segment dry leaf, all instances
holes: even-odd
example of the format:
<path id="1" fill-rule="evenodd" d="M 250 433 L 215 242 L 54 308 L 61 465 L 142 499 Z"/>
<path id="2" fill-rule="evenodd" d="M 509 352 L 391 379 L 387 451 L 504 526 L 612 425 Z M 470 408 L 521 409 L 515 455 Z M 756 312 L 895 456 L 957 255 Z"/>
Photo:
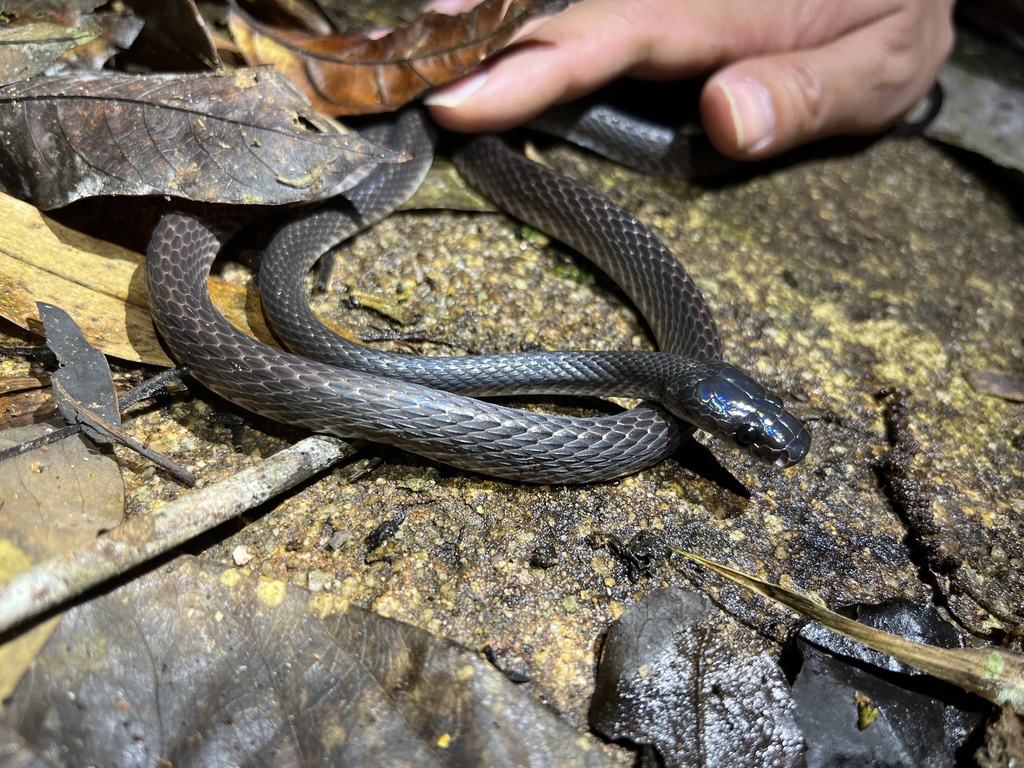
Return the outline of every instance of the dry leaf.
<path id="1" fill-rule="evenodd" d="M 114 55 L 132 44 L 143 26 L 143 21 L 122 5 L 116 8 L 97 0 L 14 0 L 3 3 L 3 27 L 0 31 L 0 85 L 29 78 L 48 69 L 57 70 L 67 67 L 99 69 Z M 95 12 L 96 6 L 107 5 L 102 11 Z"/>
<path id="2" fill-rule="evenodd" d="M 124 488 L 119 469 L 112 457 L 100 455 L 77 435 L 0 463 L 0 580 L 5 581 L 37 563 L 94 540 L 101 530 L 116 527 L 123 518 Z M 0 646 L 0 697 L 6 697 L 54 628 L 56 619 L 39 625 Z M 50 430 L 39 425 L 4 432 L 0 437 L 0 448 L 7 448 L 35 438 Z"/>
<path id="3" fill-rule="evenodd" d="M 120 765 L 130 755 L 144 762 L 194 766 L 240 765 L 593 766 L 612 765 L 601 750 L 469 649 L 323 594 L 313 594 L 283 582 L 252 578 L 235 569 L 183 557 L 64 614 L 57 631 L 0 711 L 0 754 L 51 755 L 62 745 L 75 745 L 52 761 L 64 765 Z M 20 737 L 2 731 L 3 724 Z"/>
<path id="4" fill-rule="evenodd" d="M 468 12 L 453 17 L 430 12 L 378 39 L 341 31 L 326 36 L 298 28 L 284 28 L 256 19 L 233 4 L 229 18 L 229 29 L 249 63 L 272 63 L 308 95 L 315 108 L 329 115 L 366 114 L 393 111 L 430 88 L 440 86 L 467 73 L 488 57 L 505 46 L 528 19 L 561 9 L 566 3 L 560 0 L 486 0 Z"/>
<path id="5" fill-rule="evenodd" d="M 0 88 L 0 181 L 5 191 L 48 210 L 87 196 L 161 194 L 207 202 L 277 204 L 296 202 L 346 189 L 352 173 L 384 161 L 402 161 L 401 155 L 383 149 L 315 114 L 295 87 L 267 67 L 220 74 L 166 75 L 130 75 L 112 72 L 80 73 L 50 77 L 41 76 Z"/>
<path id="6" fill-rule="evenodd" d="M 4 236 L 0 244 L 0 316 L 27 330 L 40 331 L 39 320 L 35 304 L 40 301 L 58 304 L 73 317 L 91 343 L 106 354 L 128 360 L 158 365 L 170 365 L 153 328 L 144 286 L 143 255 L 69 229 L 43 215 L 30 205 L 0 194 L 0 217 L 4 222 Z M 223 313 L 237 326 L 266 340 L 271 337 L 261 320 L 250 329 L 249 321 L 261 314 L 249 310 L 248 294 L 243 288 L 224 281 L 210 278 L 211 294 Z"/>
<path id="7" fill-rule="evenodd" d="M 35 22 L 27 24 L 0 29 L 0 83 L 9 83 L 29 78 L 41 73 L 61 56 L 73 48 L 91 40 L 100 34 L 99 25 L 93 25 L 77 29 L 69 29 L 64 26 L 47 22 Z"/>

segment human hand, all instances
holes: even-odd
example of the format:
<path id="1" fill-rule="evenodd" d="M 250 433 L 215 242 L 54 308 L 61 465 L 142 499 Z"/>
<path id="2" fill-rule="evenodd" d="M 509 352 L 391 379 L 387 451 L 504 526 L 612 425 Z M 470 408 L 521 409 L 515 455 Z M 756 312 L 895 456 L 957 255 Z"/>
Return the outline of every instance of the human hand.
<path id="1" fill-rule="evenodd" d="M 529 27 L 512 47 L 474 73 L 429 95 L 425 100 L 438 124 L 457 131 L 492 131 L 506 129 L 530 119 L 554 104 L 574 100 L 621 76 L 658 80 L 682 79 L 712 73 L 701 93 L 700 110 L 707 136 L 721 153 L 740 160 L 771 156 L 807 142 L 832 135 L 872 133 L 892 124 L 928 91 L 952 46 L 952 0 L 859 0 L 842 4 L 826 0 L 715 0 L 583 0 L 557 16 Z M 453 14 L 476 4 L 472 0 L 434 0 L 433 9 Z"/>

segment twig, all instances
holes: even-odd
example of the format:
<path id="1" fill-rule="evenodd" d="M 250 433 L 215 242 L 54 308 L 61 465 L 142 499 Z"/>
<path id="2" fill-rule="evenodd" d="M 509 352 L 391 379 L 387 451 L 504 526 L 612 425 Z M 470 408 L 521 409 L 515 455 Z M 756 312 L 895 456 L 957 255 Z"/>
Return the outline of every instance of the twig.
<path id="1" fill-rule="evenodd" d="M 313 436 L 281 451 L 258 465 L 197 491 L 189 493 L 151 513 L 133 517 L 88 545 L 59 557 L 44 562 L 0 585 L 0 634 L 77 596 L 113 577 L 124 573 L 298 484 L 355 452 L 359 446 L 326 436 Z"/>
<path id="2" fill-rule="evenodd" d="M 90 427 L 97 433 L 101 433 L 142 456 L 162 468 L 180 482 L 188 487 L 196 485 L 196 477 L 190 472 L 168 458 L 150 449 L 127 434 L 118 427 L 108 422 L 73 397 L 66 389 L 61 379 L 54 377 L 51 382 L 54 390 L 63 400 L 74 408 L 78 422 L 83 428 Z M 103 435 L 88 433 L 95 438 Z"/>
<path id="3" fill-rule="evenodd" d="M 1024 656 L 1003 648 L 943 648 L 914 641 L 866 625 L 832 611 L 803 594 L 783 586 L 762 580 L 692 553 L 669 546 L 671 550 L 750 590 L 769 598 L 814 621 L 877 652 L 884 654 L 999 705 L 1008 705 L 1019 715 L 1024 715 Z"/>
<path id="4" fill-rule="evenodd" d="M 177 380 L 191 373 L 185 365 L 162 371 L 128 392 L 118 400 L 118 408 L 122 413 L 129 407 L 161 390 L 171 381 Z M 43 446 L 53 444 L 82 431 L 82 425 L 78 422 L 54 430 L 35 439 L 9 447 L 0 451 L 0 462 L 23 454 Z M 0 354 L 6 349 L 0 346 Z M 193 485 L 194 480 L 186 485 Z"/>

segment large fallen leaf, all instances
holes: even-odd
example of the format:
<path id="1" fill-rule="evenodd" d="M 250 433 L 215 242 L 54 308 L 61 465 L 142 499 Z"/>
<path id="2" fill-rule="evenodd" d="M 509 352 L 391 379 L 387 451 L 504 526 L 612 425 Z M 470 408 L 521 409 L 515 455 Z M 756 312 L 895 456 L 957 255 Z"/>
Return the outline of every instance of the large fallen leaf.
<path id="1" fill-rule="evenodd" d="M 870 650 L 825 628 L 822 624 L 813 623 L 801 628 L 796 645 L 803 664 L 793 684 L 797 720 L 808 742 L 807 763 L 811 768 L 843 764 L 929 766 L 933 768 L 952 768 L 962 762 L 956 756 L 964 751 L 980 718 L 981 700 L 959 695 L 956 689 L 892 658 Z M 963 647 L 963 639 L 951 624 L 943 620 L 931 606 L 917 605 L 902 599 L 878 606 L 857 606 L 845 612 L 867 626 L 895 633 L 914 641 L 948 648 Z"/>
<path id="2" fill-rule="evenodd" d="M 112 72 L 84 72 L 52 77 L 40 76 L 0 88 L 0 183 L 5 191 L 48 210 L 87 196 L 161 194 L 207 202 L 281 204 L 304 200 L 347 188 L 353 172 L 384 161 L 400 161 L 405 159 L 327 121 L 312 111 L 306 100 L 289 82 L 268 68 L 251 68 L 220 74 L 166 75 L 130 75 Z"/>
<path id="3" fill-rule="evenodd" d="M 329 115 L 369 114 L 395 110 L 428 89 L 451 81 L 465 74 L 507 44 L 526 21 L 535 16 L 554 12 L 566 6 L 566 0 L 487 0 L 462 15 L 450 16 L 427 12 L 408 25 L 375 39 L 357 33 L 337 32 L 324 36 L 319 24 L 320 33 L 264 23 L 232 3 L 228 27 L 249 63 L 273 64 L 304 91 L 316 108 Z M 309 25 L 310 14 L 294 15 L 295 23 Z"/>
<path id="4" fill-rule="evenodd" d="M 753 656 L 733 647 L 719 626 L 729 620 L 724 614 L 714 614 L 706 597 L 676 588 L 654 590 L 613 624 L 601 653 L 596 688 L 589 715 L 591 727 L 609 738 L 626 740 L 657 749 L 661 766 L 795 766 L 803 763 L 803 740 L 795 721 L 789 687 L 779 666 L 764 654 Z"/>
<path id="5" fill-rule="evenodd" d="M 405 624 L 281 582 L 249 578 L 234 569 L 182 558 L 68 613 L 28 673 L 5 702 L 0 720 L 19 736 L 13 743 L 0 744 L 0 754 L 40 754 L 54 766 L 120 765 L 126 762 L 193 766 L 224 765 L 607 766 L 609 762 L 593 741 L 579 734 L 472 651 Z"/>

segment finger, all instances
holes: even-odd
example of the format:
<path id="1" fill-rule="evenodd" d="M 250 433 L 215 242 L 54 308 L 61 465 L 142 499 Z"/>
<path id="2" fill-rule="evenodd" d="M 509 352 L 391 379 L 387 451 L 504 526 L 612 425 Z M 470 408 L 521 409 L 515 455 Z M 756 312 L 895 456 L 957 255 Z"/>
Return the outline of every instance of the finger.
<path id="1" fill-rule="evenodd" d="M 519 44 L 468 77 L 427 97 L 426 101 L 438 123 L 456 130 L 502 130 L 531 118 L 552 104 L 580 97 L 624 74 L 653 79 L 683 78 L 699 74 L 742 57 L 816 45 L 882 14 L 891 0 L 863 0 L 857 3 L 836 4 L 825 0 L 781 0 L 768 6 L 755 0 L 722 0 L 713 4 L 700 0 L 584 0 L 525 36 Z"/>
<path id="2" fill-rule="evenodd" d="M 952 44 L 952 27 L 947 16 L 932 13 L 932 28 L 923 33 L 912 25 L 918 21 L 894 15 L 818 48 L 742 61 L 716 74 L 706 85 L 701 100 L 701 115 L 710 139 L 722 153 L 742 160 L 774 155 L 808 141 L 834 135 L 868 133 L 882 129 L 903 115 L 931 85 Z"/>
<path id="3" fill-rule="evenodd" d="M 480 0 L 431 0 L 423 6 L 422 11 L 427 12 L 431 11 L 446 15 L 454 15 L 468 11 L 479 4 Z"/>
<path id="4" fill-rule="evenodd" d="M 437 122 L 454 130 L 503 130 L 528 120 L 552 104 L 577 98 L 616 78 L 637 60 L 633 49 L 640 32 L 622 18 L 623 3 L 619 0 L 590 0 L 576 5 L 533 30 L 516 44 L 469 76 L 429 95 L 425 100 Z"/>

